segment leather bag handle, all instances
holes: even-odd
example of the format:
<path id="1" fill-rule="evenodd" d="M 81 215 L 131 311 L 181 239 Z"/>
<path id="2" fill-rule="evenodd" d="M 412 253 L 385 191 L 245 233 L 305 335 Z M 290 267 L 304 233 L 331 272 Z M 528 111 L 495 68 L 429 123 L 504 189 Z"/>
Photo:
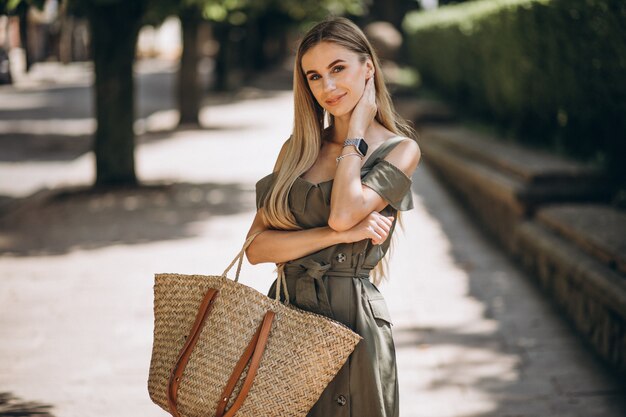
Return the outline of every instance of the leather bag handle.
<path id="1" fill-rule="evenodd" d="M 247 396 L 256 375 L 269 335 L 275 315 L 274 311 L 267 311 L 262 321 L 236 365 L 221 396 L 216 413 L 216 417 L 232 417 L 241 406 Z M 181 417 L 177 407 L 177 395 L 183 373 L 198 340 L 201 331 L 219 293 L 217 289 L 209 288 L 201 303 L 193 325 L 185 344 L 179 354 L 177 361 L 170 374 L 167 391 L 168 407 L 173 417 Z M 238 280 L 245 250 L 260 232 L 256 232 L 247 239 L 239 253 L 227 268 L 221 276 L 225 278 L 227 273 L 238 259 L 239 261 L 235 282 Z M 224 415 L 224 410 L 237 382 L 249 361 L 250 365 L 247 374 L 240 391 L 231 408 Z"/>
<path id="2" fill-rule="evenodd" d="M 267 343 L 272 324 L 276 314 L 272 311 L 267 311 L 264 316 L 263 320 L 240 358 L 231 375 L 220 398 L 215 417 L 233 417 L 245 400 L 251 388 Z M 197 341 L 200 331 L 196 331 L 193 338 L 188 338 L 188 341 L 181 351 L 180 358 L 173 370 L 171 374 L 167 392 L 168 400 L 168 406 L 171 414 L 175 417 L 181 417 L 177 407 L 177 392 L 181 381 L 182 375 Z M 230 409 L 224 415 L 224 410 L 237 382 L 244 370 L 249 361 L 250 363 L 247 374 L 238 395 Z M 209 292 L 217 294 L 216 290 L 211 289 Z M 210 306 L 207 310 L 207 316 L 210 311 Z M 204 323 L 203 318 L 199 322 Z"/>
<path id="3" fill-rule="evenodd" d="M 202 327 L 207 317 L 210 312 L 219 293 L 216 289 L 210 288 L 205 295 L 197 313 L 195 321 L 183 347 L 180 352 L 176 363 L 171 372 L 169 380 L 167 392 L 168 406 L 171 414 L 175 417 L 181 417 L 176 407 L 177 401 L 177 393 L 182 375 L 197 341 Z"/>
<path id="4" fill-rule="evenodd" d="M 263 354 L 268 340 L 269 334 L 275 315 L 273 311 L 267 311 L 261 324 L 235 367 L 220 399 L 216 413 L 216 417 L 233 417 L 242 405 L 245 400 L 254 381 Z M 251 362 L 247 374 L 240 391 L 231 408 L 224 414 L 224 409 L 233 390 L 242 373 L 246 366 L 247 362 Z"/>

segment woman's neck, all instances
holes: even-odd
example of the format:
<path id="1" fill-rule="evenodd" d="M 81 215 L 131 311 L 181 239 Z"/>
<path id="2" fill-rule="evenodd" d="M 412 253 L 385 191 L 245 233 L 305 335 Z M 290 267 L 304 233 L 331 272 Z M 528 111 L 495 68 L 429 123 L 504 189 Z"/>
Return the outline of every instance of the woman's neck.
<path id="1" fill-rule="evenodd" d="M 342 117 L 335 117 L 334 122 L 330 130 L 328 138 L 329 138 L 329 141 L 339 145 L 343 145 L 343 143 L 347 138 L 349 126 L 349 121 L 351 113 Z"/>
<path id="2" fill-rule="evenodd" d="M 339 118 L 335 118 L 333 125 L 328 128 L 326 133 L 323 139 L 334 144 L 343 146 L 344 141 L 346 140 L 351 133 L 349 131 L 349 114 L 347 121 L 343 119 Z M 367 142 L 367 140 L 371 133 L 375 131 L 380 127 L 382 127 L 379 122 L 374 119 L 367 128 L 363 135 Z"/>

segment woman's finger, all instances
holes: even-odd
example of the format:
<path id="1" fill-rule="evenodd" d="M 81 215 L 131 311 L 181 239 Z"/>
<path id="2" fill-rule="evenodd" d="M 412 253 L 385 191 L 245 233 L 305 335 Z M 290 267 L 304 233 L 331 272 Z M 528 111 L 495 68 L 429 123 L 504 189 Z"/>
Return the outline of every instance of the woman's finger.
<path id="1" fill-rule="evenodd" d="M 383 216 L 381 216 L 376 219 L 376 221 L 377 225 L 382 226 L 388 228 L 390 228 L 391 225 L 388 220 Z"/>
<path id="2" fill-rule="evenodd" d="M 388 231 L 391 227 L 391 225 L 385 217 L 383 216 L 384 217 L 380 218 L 378 222 L 377 221 L 378 226 L 382 227 L 383 229 Z"/>
<path id="3" fill-rule="evenodd" d="M 367 227 L 368 232 L 373 236 L 373 238 L 380 240 L 382 237 L 377 231 L 375 227 L 370 225 L 370 226 Z"/>
<path id="4" fill-rule="evenodd" d="M 380 226 L 383 231 L 387 234 L 388 234 L 391 228 L 391 226 L 385 223 L 381 223 Z"/>
<path id="5" fill-rule="evenodd" d="M 389 226 L 387 227 L 391 227 L 393 220 L 386 216 L 381 216 L 380 219 L 381 222 L 387 225 Z"/>
<path id="6" fill-rule="evenodd" d="M 382 227 L 381 226 L 377 226 L 375 229 L 376 232 L 380 237 L 382 241 L 388 234 L 388 230 L 386 230 Z"/>

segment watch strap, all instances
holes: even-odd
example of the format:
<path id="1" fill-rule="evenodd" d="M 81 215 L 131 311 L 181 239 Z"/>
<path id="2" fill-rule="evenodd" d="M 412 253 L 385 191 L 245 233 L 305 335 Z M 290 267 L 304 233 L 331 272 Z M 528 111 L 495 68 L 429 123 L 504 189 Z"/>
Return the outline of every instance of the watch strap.
<path id="1" fill-rule="evenodd" d="M 350 146 L 354 146 L 357 151 L 361 156 L 365 156 L 365 155 L 367 151 L 367 143 L 366 143 L 364 138 L 362 137 L 357 137 L 353 138 L 350 138 L 345 140 L 343 146 L 343 147 Z"/>
<path id="2" fill-rule="evenodd" d="M 352 145 L 357 146 L 359 142 L 359 140 L 364 140 L 364 138 L 362 137 L 357 137 L 353 138 L 350 138 L 345 140 L 343 146 L 348 146 Z"/>

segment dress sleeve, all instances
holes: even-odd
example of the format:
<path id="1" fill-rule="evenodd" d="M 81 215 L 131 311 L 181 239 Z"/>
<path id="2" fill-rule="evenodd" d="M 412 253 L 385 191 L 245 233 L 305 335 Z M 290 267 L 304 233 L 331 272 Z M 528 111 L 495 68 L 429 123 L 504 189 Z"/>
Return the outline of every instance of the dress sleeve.
<path id="1" fill-rule="evenodd" d="M 266 197 L 270 190 L 273 184 L 274 176 L 274 172 L 264 177 L 257 181 L 255 185 L 256 193 L 256 206 L 257 210 L 262 207 Z"/>
<path id="2" fill-rule="evenodd" d="M 414 206 L 411 189 L 412 181 L 404 172 L 391 163 L 384 159 L 380 159 L 362 179 L 362 183 L 375 191 L 393 207 L 397 210 L 405 211 L 413 208 Z"/>

